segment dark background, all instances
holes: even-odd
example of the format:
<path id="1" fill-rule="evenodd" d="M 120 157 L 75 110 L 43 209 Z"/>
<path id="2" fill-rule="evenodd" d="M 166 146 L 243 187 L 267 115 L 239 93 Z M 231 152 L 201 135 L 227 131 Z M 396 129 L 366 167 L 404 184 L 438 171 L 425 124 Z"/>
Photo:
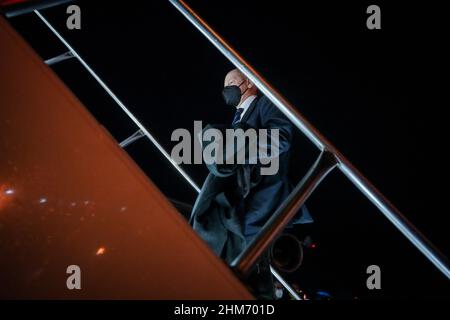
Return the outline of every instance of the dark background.
<path id="1" fill-rule="evenodd" d="M 362 1 L 351 3 L 316 1 L 224 1 L 188 0 L 189 4 L 305 116 L 448 257 L 449 250 L 446 197 L 446 116 L 448 84 L 448 37 L 443 7 L 429 2 L 414 5 L 409 2 L 390 3 Z M 224 75 L 233 67 L 168 1 L 76 1 L 82 11 L 82 29 L 70 31 L 65 26 L 66 19 L 65 6 L 41 11 L 170 153 L 173 144 L 170 140 L 171 132 L 178 127 L 192 131 L 194 119 L 209 123 L 231 122 L 234 110 L 224 105 L 221 96 Z M 309 234 L 316 245 L 316 249 L 306 249 L 304 263 L 297 273 L 286 276 L 310 294 L 323 289 L 336 298 L 384 299 L 389 298 L 450 298 L 449 283 L 337 170 L 329 176 L 307 202 L 317 222 L 293 230 L 301 239 Z M 52 67 L 99 121 L 120 142 L 138 129 L 74 58 Z M 126 148 L 132 157 L 168 197 L 193 204 L 196 193 L 145 138 Z M 33 13 L 9 20 L 45 60 L 67 50 Z M 292 181 L 297 183 L 319 153 L 302 135 L 298 133 L 291 168 Z M 380 265 L 382 273 L 382 291 L 369 291 L 366 287 L 366 267 L 372 264 Z M 366 9 L 371 3 L 381 6 L 382 30 L 366 29 Z M 183 166 L 200 186 L 207 172 L 203 166 Z"/>

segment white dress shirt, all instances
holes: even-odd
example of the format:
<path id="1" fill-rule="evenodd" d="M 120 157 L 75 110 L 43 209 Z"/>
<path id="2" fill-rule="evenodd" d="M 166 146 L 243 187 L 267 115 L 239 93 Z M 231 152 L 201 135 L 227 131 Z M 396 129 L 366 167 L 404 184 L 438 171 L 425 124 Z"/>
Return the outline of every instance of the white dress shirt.
<path id="1" fill-rule="evenodd" d="M 250 106 L 251 104 L 257 96 L 256 95 L 252 95 L 252 96 L 247 97 L 241 104 L 236 107 L 236 109 L 241 108 L 245 109 L 242 111 L 239 121 L 241 120 L 246 112 Z"/>

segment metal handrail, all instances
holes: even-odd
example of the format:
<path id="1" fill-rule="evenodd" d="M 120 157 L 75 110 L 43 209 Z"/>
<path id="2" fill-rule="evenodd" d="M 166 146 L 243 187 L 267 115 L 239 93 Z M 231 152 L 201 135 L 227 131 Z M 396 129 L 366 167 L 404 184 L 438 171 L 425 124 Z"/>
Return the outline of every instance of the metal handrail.
<path id="1" fill-rule="evenodd" d="M 182 0 L 169 0 L 171 4 L 209 40 L 223 55 L 247 77 L 252 81 L 261 92 L 265 95 L 293 122 L 312 143 L 322 151 L 326 150 L 333 153 L 337 162 L 337 166 L 343 173 L 385 216 L 413 245 L 450 280 L 450 270 L 447 258 L 419 231 L 402 214 L 399 210 L 382 195 L 380 191 L 355 168 L 313 125 L 309 123 L 297 109 L 292 105 L 274 88 L 240 55 L 217 33 L 197 14 Z M 271 228 L 269 238 L 273 239 L 277 236 Z"/>
<path id="2" fill-rule="evenodd" d="M 86 62 L 58 32 L 37 9 L 33 11 L 63 44 L 91 75 L 108 94 L 116 103 L 155 146 L 174 167 L 189 183 L 197 192 L 200 192 L 200 189 L 185 171 L 173 160 L 169 154 L 161 145 L 156 139 L 131 112 L 125 105 L 106 84 Z"/>

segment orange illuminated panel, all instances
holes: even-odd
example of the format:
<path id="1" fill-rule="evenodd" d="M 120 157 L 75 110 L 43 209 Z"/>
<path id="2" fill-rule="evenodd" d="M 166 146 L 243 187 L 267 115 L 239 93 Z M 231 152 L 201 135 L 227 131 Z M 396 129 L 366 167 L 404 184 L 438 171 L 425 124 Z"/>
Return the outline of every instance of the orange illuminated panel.
<path id="1" fill-rule="evenodd" d="M 208 249 L 164 196 L 54 74 L 11 27 L 0 16 L 0 262 L 0 298 L 7 298 L 144 299 L 252 299 L 247 290 L 220 260 Z M 73 264 L 81 269 L 81 289 L 68 290 L 66 281 L 69 276 L 66 272 Z"/>

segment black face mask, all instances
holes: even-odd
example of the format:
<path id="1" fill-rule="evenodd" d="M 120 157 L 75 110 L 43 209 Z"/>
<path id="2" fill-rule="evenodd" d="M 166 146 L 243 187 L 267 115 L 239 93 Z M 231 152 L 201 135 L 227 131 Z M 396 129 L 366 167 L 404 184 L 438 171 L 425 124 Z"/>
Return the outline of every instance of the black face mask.
<path id="1" fill-rule="evenodd" d="M 243 94 L 248 90 L 248 88 L 241 93 L 240 86 L 246 81 L 244 80 L 238 85 L 225 86 L 222 92 L 222 95 L 226 104 L 230 106 L 234 107 L 238 106 L 239 103 Z"/>

